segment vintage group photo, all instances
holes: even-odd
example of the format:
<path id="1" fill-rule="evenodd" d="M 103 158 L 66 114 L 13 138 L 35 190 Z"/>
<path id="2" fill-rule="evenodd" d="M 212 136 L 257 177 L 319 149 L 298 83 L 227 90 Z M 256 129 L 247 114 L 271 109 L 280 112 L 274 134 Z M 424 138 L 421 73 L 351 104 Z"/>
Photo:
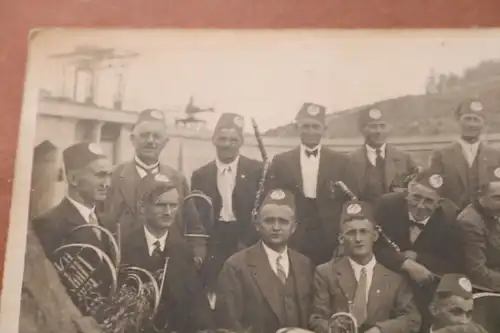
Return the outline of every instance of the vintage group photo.
<path id="1" fill-rule="evenodd" d="M 13 333 L 500 333 L 500 31 L 492 29 L 456 30 L 150 30 L 42 29 L 31 32 L 6 257 L 4 283 L 0 311 L 0 331 Z"/>

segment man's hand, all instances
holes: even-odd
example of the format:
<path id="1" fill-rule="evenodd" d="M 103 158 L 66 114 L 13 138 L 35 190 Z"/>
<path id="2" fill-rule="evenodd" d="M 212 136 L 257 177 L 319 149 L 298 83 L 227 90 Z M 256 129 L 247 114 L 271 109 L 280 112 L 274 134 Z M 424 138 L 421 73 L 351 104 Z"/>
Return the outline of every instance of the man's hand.
<path id="1" fill-rule="evenodd" d="M 364 332 L 366 333 L 382 333 L 380 329 L 377 327 L 375 326 L 371 328 L 368 330 Z"/>
<path id="2" fill-rule="evenodd" d="M 414 251 L 408 250 L 403 252 L 404 256 L 408 259 L 411 259 L 412 261 L 416 261 L 417 259 L 418 254 Z"/>
<path id="3" fill-rule="evenodd" d="M 420 284 L 424 284 L 430 281 L 434 278 L 434 275 L 424 266 L 410 259 L 407 259 L 403 264 L 402 269 L 407 272 L 412 280 Z"/>

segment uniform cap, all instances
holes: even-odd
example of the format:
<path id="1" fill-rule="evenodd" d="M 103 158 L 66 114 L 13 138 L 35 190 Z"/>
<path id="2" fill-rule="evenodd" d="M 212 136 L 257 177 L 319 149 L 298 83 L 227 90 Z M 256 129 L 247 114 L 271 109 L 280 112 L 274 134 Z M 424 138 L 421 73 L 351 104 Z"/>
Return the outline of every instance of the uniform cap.
<path id="1" fill-rule="evenodd" d="M 449 293 L 449 294 L 461 297 L 465 299 L 471 299 L 473 295 L 471 282 L 465 275 L 459 274 L 445 274 L 441 279 L 437 287 L 436 293 Z"/>
<path id="2" fill-rule="evenodd" d="M 442 195 L 444 184 L 444 178 L 441 174 L 434 171 L 428 168 L 420 170 L 412 180 L 413 181 L 422 185 L 435 191 L 440 195 Z"/>
<path id="3" fill-rule="evenodd" d="M 244 119 L 241 115 L 234 113 L 223 113 L 220 117 L 215 127 L 214 133 L 216 133 L 222 129 L 236 129 L 241 136 L 243 133 L 245 122 L 244 124 Z"/>
<path id="4" fill-rule="evenodd" d="M 159 110 L 155 109 L 146 109 L 140 112 L 137 120 L 134 126 L 136 126 L 141 123 L 143 122 L 150 121 L 156 121 L 160 122 L 165 123 L 165 116 L 163 112 Z"/>
<path id="5" fill-rule="evenodd" d="M 480 100 L 476 99 L 472 99 L 472 100 L 465 101 L 460 104 L 456 111 L 456 117 L 459 118 L 463 115 L 466 114 L 475 114 L 480 115 L 484 117 L 484 106 L 482 102 Z"/>
<path id="6" fill-rule="evenodd" d="M 295 197 L 293 193 L 287 190 L 277 188 L 272 190 L 267 193 L 262 203 L 261 207 L 265 207 L 263 206 L 270 204 L 285 205 L 291 208 L 291 209 L 295 211 Z"/>
<path id="7" fill-rule="evenodd" d="M 385 121 L 385 119 L 384 115 L 380 109 L 376 107 L 366 107 L 368 108 L 364 108 L 359 111 L 358 121 L 358 125 L 360 129 L 372 122 Z"/>
<path id="8" fill-rule="evenodd" d="M 66 171 L 73 170 L 77 170 L 82 168 L 86 166 L 95 160 L 99 159 L 106 158 L 106 156 L 102 149 L 99 145 L 95 143 L 81 142 L 82 143 L 77 143 L 67 148 L 63 152 L 63 161 Z"/>
<path id="9" fill-rule="evenodd" d="M 318 104 L 307 102 L 305 103 L 304 103 L 299 111 L 296 116 L 295 120 L 306 119 L 314 119 L 318 121 L 322 124 L 325 124 L 326 118 L 326 107 L 323 106 Z"/>
<path id="10" fill-rule="evenodd" d="M 344 204 L 342 209 L 341 218 L 341 223 L 348 222 L 355 219 L 367 219 L 373 222 L 373 217 L 372 212 L 368 204 L 364 202 L 357 200 L 351 200 Z"/>
<path id="11" fill-rule="evenodd" d="M 149 175 L 143 178 L 139 185 L 138 190 L 138 196 L 140 200 L 144 200 L 153 194 L 160 195 L 171 190 L 176 189 L 175 183 L 165 175 L 160 173 L 155 174 L 157 175 Z"/>

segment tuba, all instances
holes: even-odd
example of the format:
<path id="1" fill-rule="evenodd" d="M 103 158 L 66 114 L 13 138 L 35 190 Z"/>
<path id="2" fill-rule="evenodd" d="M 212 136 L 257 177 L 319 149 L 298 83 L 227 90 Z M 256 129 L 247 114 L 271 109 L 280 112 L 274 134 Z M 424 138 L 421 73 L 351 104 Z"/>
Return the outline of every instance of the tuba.
<path id="1" fill-rule="evenodd" d="M 352 314 L 348 312 L 337 312 L 330 317 L 328 324 L 328 333 L 358 333 L 358 326 L 356 318 Z"/>

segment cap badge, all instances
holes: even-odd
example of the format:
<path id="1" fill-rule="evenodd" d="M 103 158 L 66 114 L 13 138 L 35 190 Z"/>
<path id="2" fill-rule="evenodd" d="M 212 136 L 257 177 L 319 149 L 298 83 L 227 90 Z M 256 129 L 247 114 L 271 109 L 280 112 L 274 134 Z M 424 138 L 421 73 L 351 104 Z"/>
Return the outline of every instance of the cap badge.
<path id="1" fill-rule="evenodd" d="M 435 189 L 436 189 L 440 188 L 443 184 L 443 179 L 440 175 L 436 174 L 435 174 L 429 177 L 429 184 Z"/>
<path id="2" fill-rule="evenodd" d="M 355 203 L 356 204 L 350 204 L 347 208 L 347 213 L 352 215 L 353 214 L 359 214 L 362 210 L 361 206 L 359 204 Z"/>
<path id="3" fill-rule="evenodd" d="M 162 182 L 168 182 L 171 180 L 168 177 L 163 174 L 157 173 L 155 176 L 155 181 Z"/>
<path id="4" fill-rule="evenodd" d="M 318 105 L 312 104 L 308 106 L 307 113 L 312 116 L 317 116 L 320 112 L 320 107 Z"/>
<path id="5" fill-rule="evenodd" d="M 470 110 L 474 112 L 479 112 L 483 110 L 483 106 L 481 102 L 479 101 L 474 101 L 470 103 Z"/>
<path id="6" fill-rule="evenodd" d="M 152 117 L 159 120 L 163 120 L 164 117 L 162 112 L 161 112 L 157 110 L 154 110 L 150 112 L 151 117 Z"/>
<path id="7" fill-rule="evenodd" d="M 494 171 L 494 173 L 495 177 L 500 178 L 500 166 L 498 169 L 497 167 Z"/>
<path id="8" fill-rule="evenodd" d="M 243 117 L 239 116 L 235 116 L 233 120 L 234 123 L 237 127 L 242 128 L 244 124 L 244 122 Z"/>
<path id="9" fill-rule="evenodd" d="M 96 155 L 104 155 L 104 153 L 102 149 L 99 145 L 95 143 L 92 143 L 88 145 L 88 150 L 92 153 Z"/>
<path id="10" fill-rule="evenodd" d="M 369 117 L 372 119 L 377 120 L 381 118 L 382 116 L 381 111 L 377 109 L 371 109 L 369 112 Z"/>
<path id="11" fill-rule="evenodd" d="M 270 198 L 273 200 L 283 200 L 285 197 L 285 193 L 281 190 L 275 190 L 270 194 Z"/>
<path id="12" fill-rule="evenodd" d="M 464 277 L 463 277 L 458 280 L 458 284 L 467 292 L 472 292 L 472 286 L 470 280 Z"/>

